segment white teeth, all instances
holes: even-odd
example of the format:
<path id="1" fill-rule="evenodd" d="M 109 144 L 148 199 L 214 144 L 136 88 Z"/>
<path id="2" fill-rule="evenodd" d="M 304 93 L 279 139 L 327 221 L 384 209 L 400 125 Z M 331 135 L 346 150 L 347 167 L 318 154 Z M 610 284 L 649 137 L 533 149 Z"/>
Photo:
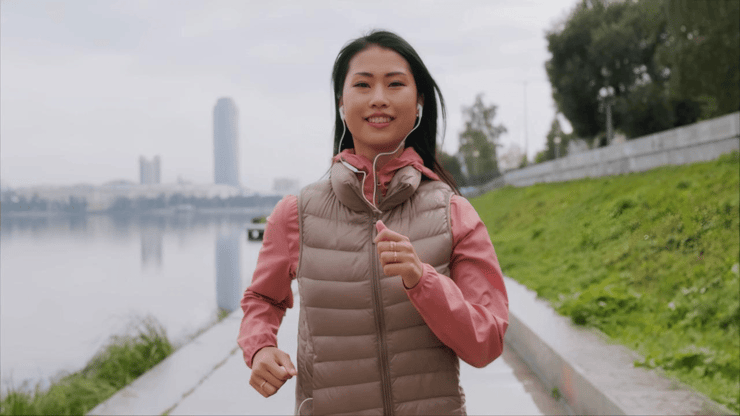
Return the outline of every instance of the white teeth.
<path id="1" fill-rule="evenodd" d="M 391 119 L 390 117 L 371 117 L 367 119 L 369 120 L 368 121 L 372 123 L 379 123 L 377 124 L 384 123 L 388 123 L 392 120 Z"/>

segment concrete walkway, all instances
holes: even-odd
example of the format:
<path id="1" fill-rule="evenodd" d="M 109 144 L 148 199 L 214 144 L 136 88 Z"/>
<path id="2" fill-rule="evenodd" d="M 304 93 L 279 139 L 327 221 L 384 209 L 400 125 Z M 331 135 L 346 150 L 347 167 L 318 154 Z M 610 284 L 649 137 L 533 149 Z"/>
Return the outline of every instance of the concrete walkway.
<path id="1" fill-rule="evenodd" d="M 599 332 L 572 326 L 568 319 L 558 315 L 532 292 L 511 279 L 505 278 L 510 304 L 510 324 L 506 336 L 506 348 L 502 356 L 484 369 L 476 369 L 461 362 L 461 382 L 466 394 L 468 413 L 472 415 L 521 414 L 731 414 L 728 410 L 685 386 L 664 377 L 654 371 L 633 367 L 638 355 L 621 346 L 612 344 Z M 128 386 L 89 413 L 97 415 L 149 415 L 272 414 L 287 415 L 293 413 L 295 381 L 289 380 L 278 393 L 266 400 L 248 385 L 250 371 L 244 363 L 240 349 L 235 345 L 242 312 L 238 310 L 189 343 Z M 279 347 L 295 357 L 298 310 L 288 310 L 278 336 Z"/>
<path id="2" fill-rule="evenodd" d="M 245 365 L 241 351 L 235 344 L 242 312 L 236 311 L 185 346 L 107 401 L 92 410 L 89 414 L 102 415 L 150 415 L 166 413 L 170 415 L 290 415 L 294 410 L 295 379 L 291 379 L 273 396 L 266 399 L 249 386 L 250 371 Z M 468 414 L 504 415 L 569 414 L 567 407 L 553 398 L 536 376 L 512 350 L 506 349 L 502 356 L 484 369 L 477 369 L 461 362 L 461 382 L 466 395 Z M 298 309 L 287 311 L 278 336 L 279 347 L 290 353 L 294 361 L 297 344 Z"/>

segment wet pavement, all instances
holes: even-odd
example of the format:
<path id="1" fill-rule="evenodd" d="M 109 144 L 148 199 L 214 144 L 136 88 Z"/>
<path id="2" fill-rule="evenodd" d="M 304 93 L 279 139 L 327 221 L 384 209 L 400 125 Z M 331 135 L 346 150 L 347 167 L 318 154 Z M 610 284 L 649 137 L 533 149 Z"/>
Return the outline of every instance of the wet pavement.
<path id="1" fill-rule="evenodd" d="M 90 414 L 115 414 L 230 415 L 235 414 L 284 415 L 293 414 L 294 405 L 295 379 L 290 380 L 272 397 L 264 398 L 248 384 L 250 371 L 244 363 L 241 350 L 235 347 L 241 313 L 237 311 L 181 349 L 159 365 L 113 397 L 93 410 Z M 466 395 L 468 413 L 472 415 L 504 415 L 568 414 L 567 408 L 560 402 L 554 399 L 535 375 L 511 349 L 505 349 L 504 354 L 484 369 L 477 369 L 461 362 L 461 382 Z M 288 310 L 278 336 L 279 347 L 288 352 L 295 361 L 298 310 Z"/>
<path id="2" fill-rule="evenodd" d="M 466 395 L 468 413 L 472 415 L 595 414 L 718 414 L 732 414 L 728 410 L 689 388 L 654 371 L 635 367 L 636 354 L 622 346 L 614 344 L 598 331 L 573 326 L 568 318 L 559 315 L 532 291 L 509 278 L 505 278 L 510 304 L 510 321 L 506 336 L 506 347 L 502 356 L 484 369 L 476 369 L 461 362 L 461 382 Z M 265 399 L 249 386 L 250 371 L 245 365 L 236 341 L 242 314 L 237 310 L 222 321 L 179 349 L 164 361 L 89 413 L 104 415 L 152 415 L 161 414 L 184 415 L 237 414 L 284 415 L 293 414 L 295 381 L 290 379 L 273 397 Z M 295 359 L 298 309 L 287 311 L 278 336 L 278 346 Z"/>

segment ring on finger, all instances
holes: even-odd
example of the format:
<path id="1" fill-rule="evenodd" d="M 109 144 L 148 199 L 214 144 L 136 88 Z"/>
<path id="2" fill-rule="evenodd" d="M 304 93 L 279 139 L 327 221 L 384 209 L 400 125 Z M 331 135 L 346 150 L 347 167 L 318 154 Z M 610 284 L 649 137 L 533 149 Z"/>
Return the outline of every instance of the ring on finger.
<path id="1" fill-rule="evenodd" d="M 260 386 L 260 389 L 263 389 L 266 382 L 266 380 L 263 380 L 263 381 Z"/>
<path id="2" fill-rule="evenodd" d="M 395 253 L 395 242 L 393 241 L 391 241 L 390 244 L 391 251 L 394 251 Z"/>
<path id="3" fill-rule="evenodd" d="M 397 257 L 398 252 L 396 251 L 394 251 L 394 262 L 397 262 L 398 260 L 398 255 Z"/>

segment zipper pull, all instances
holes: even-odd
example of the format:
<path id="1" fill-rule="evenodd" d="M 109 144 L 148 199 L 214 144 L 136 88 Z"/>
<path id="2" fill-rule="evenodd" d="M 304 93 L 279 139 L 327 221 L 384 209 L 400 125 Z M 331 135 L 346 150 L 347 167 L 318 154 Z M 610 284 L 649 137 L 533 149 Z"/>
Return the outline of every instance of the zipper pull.
<path id="1" fill-rule="evenodd" d="M 377 223 L 379 219 L 377 214 L 374 213 L 372 216 L 372 231 L 371 236 L 372 234 L 373 245 L 374 243 L 375 245 L 374 240 L 378 233 L 377 230 Z"/>

